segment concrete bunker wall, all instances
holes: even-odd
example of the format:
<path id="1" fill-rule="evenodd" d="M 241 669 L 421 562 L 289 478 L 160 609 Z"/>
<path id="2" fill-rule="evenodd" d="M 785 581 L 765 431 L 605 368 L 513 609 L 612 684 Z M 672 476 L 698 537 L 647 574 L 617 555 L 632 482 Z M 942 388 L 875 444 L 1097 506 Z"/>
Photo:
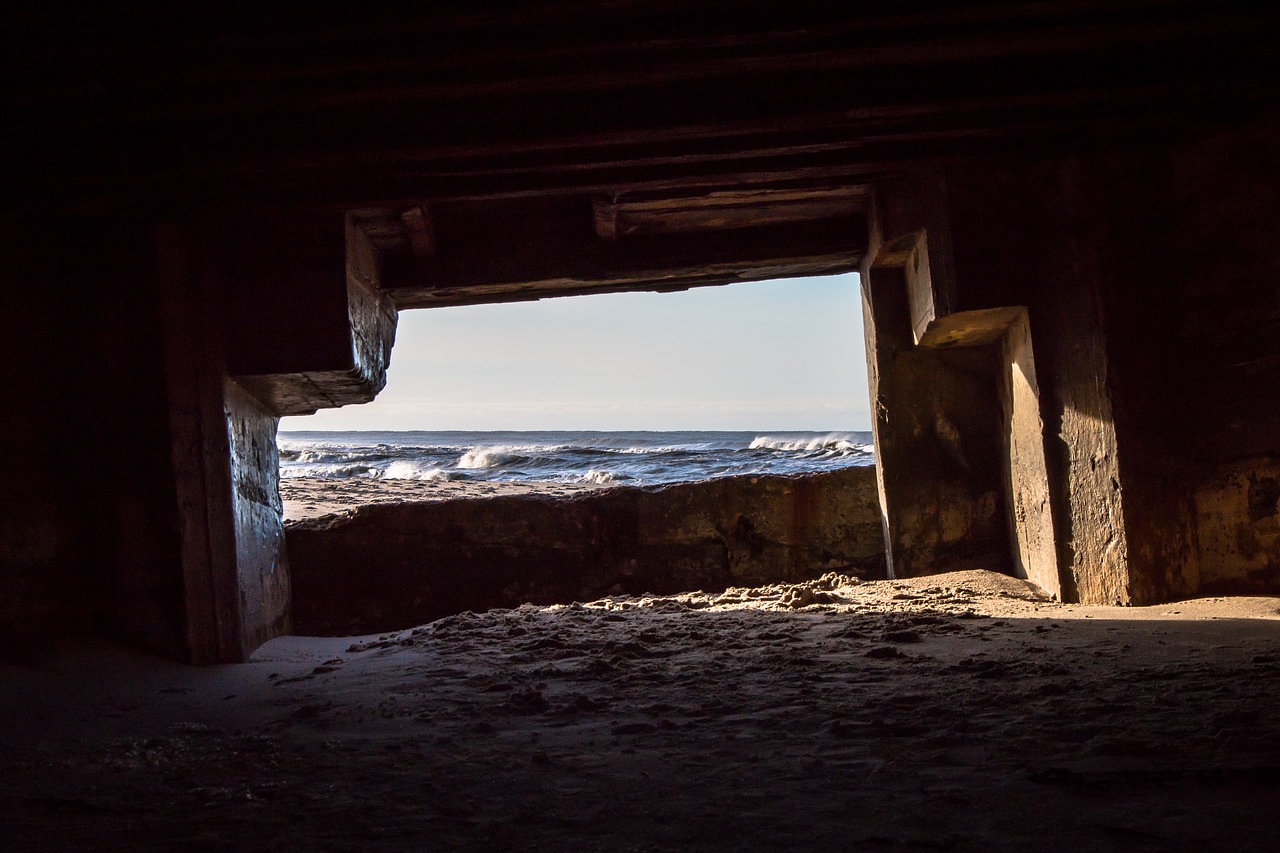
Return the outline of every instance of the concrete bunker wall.
<path id="1" fill-rule="evenodd" d="M 1280 512 L 1277 508 L 1280 422 L 1280 247 L 1276 127 L 1265 123 L 1250 130 L 1185 136 L 1154 148 L 1134 146 L 1055 157 L 970 163 L 881 185 L 875 233 L 863 274 L 878 446 L 891 570 L 908 574 L 935 570 L 962 548 L 1005 547 L 1010 563 L 1038 554 L 1043 566 L 1056 562 L 1056 581 L 1065 600 L 1143 605 L 1216 591 L 1280 592 Z M 1015 307 L 1026 324 L 1006 333 L 1000 362 L 1013 368 L 1000 392 L 1008 440 L 1000 453 L 979 457 L 1002 466 L 1009 480 L 1000 492 L 1013 542 L 1004 543 L 992 524 L 960 538 L 939 535 L 937 518 L 987 518 L 993 494 L 988 480 L 939 464 L 935 476 L 921 478 L 919 459 L 975 456 L 992 430 L 985 390 L 954 391 L 973 380 L 950 359 L 929 351 L 930 339 L 959 342 L 981 318 Z M 1032 426 L 1016 429 L 1019 394 Z M 918 252 L 927 252 L 927 275 L 916 274 Z M 1044 427 L 1041 447 L 1033 442 L 1037 418 Z"/>
<path id="2" fill-rule="evenodd" d="M 551 269 L 532 291 L 519 281 L 481 282 L 458 298 L 478 300 L 722 282 L 771 270 L 843 270 L 863 258 L 886 542 L 894 570 L 920 574 L 968 563 L 1025 572 L 1050 549 L 1062 598 L 1099 603 L 1150 603 L 1210 592 L 1280 592 L 1280 179 L 1280 127 L 1274 119 L 1249 123 L 1133 138 L 1126 144 L 1045 156 L 952 160 L 875 182 L 875 212 L 862 213 L 862 192 L 820 209 L 811 245 L 789 242 L 808 222 L 790 222 L 774 244 L 755 245 L 756 230 L 717 233 L 720 250 L 749 244 L 753 250 L 707 272 L 698 235 L 679 235 L 677 257 L 645 253 L 658 237 L 600 256 L 587 286 L 572 265 Z M 278 416 L 371 399 L 383 385 L 397 305 L 371 237 L 341 212 L 242 215 L 222 210 L 206 221 L 101 215 L 9 216 L 3 233 L 9 262 L 0 298 L 13 327 L 3 341 L 6 405 L 0 622 L 8 630 L 38 624 L 95 629 L 167 656 L 198 662 L 242 660 L 261 640 L 290 627 L 291 600 L 271 441 Z M 414 255 L 398 284 L 412 304 L 454 297 L 444 287 L 412 288 L 429 255 Z M 951 324 L 999 316 L 957 347 L 942 346 Z M 586 213 L 560 225 L 594 233 Z M 920 270 L 910 261 L 912 246 L 925 249 Z"/>
<path id="3" fill-rule="evenodd" d="M 11 328 L 0 340 L 4 388 L 17 401 L 5 407 L 2 433 L 9 447 L 0 468 L 0 632 L 96 631 L 171 658 L 204 663 L 241 660 L 262 642 L 289 629 L 290 593 L 279 496 L 275 432 L 278 418 L 317 398 L 327 405 L 368 400 L 381 388 L 394 327 L 394 310 L 379 298 L 369 256 L 338 213 L 305 217 L 162 222 L 91 215 L 45 221 L 14 218 L 2 229 L 9 267 L 0 302 Z"/>
<path id="4" fill-rule="evenodd" d="M 1211 135 L 1140 158 L 1108 157 L 1096 174 L 1101 201 L 1108 205 L 1113 223 L 1104 246 L 1104 303 L 1113 350 L 1116 424 L 1122 441 L 1121 470 L 1129 473 L 1134 498 L 1125 515 L 1132 532 L 1131 557 L 1147 598 L 1164 599 L 1195 593 L 1280 592 L 1280 289 L 1280 121 L 1244 132 Z"/>
<path id="5" fill-rule="evenodd" d="M 405 628 L 461 611 L 590 600 L 609 593 L 669 593 L 812 579 L 830 570 L 869 578 L 884 577 L 883 543 L 873 468 L 852 469 L 800 476 L 740 476 L 655 488 L 621 487 L 564 498 L 529 496 L 490 497 L 431 503 L 364 506 L 347 514 L 288 524 L 286 529 L 292 570 L 295 630 L 308 634 L 358 634 Z"/>
<path id="6" fill-rule="evenodd" d="M 0 544 L 0 631 L 96 630 L 161 655 L 196 663 L 242 661 L 262 642 L 291 628 L 292 591 L 279 502 L 275 433 L 280 416 L 371 400 L 383 386 L 396 324 L 397 306 L 382 280 L 384 255 L 373 239 L 383 224 L 339 212 L 294 212 L 288 216 L 212 211 L 207 218 L 119 217 L 97 213 L 42 221 L 15 217 L 5 230 L 9 278 L 0 293 L 15 330 L 3 338 L 5 388 L 18 403 L 5 409 L 4 435 L 13 445 L 3 467 L 4 540 Z M 617 253 L 619 269 L 597 269 L 598 282 L 567 285 L 569 291 L 652 289 L 766 277 L 777 272 L 847 271 L 856 259 L 864 231 L 846 211 L 854 192 L 816 210 L 821 240 L 795 248 L 720 235 L 721 248 L 739 243 L 751 250 L 709 275 L 697 264 L 692 241 L 680 237 L 681 255 L 635 260 L 636 251 Z M 593 233 L 590 215 L 564 225 Z M 82 235 L 72 246 L 59 239 L 62 232 Z M 514 298 L 535 298 L 543 292 L 519 290 Z M 63 305 L 59 293 L 83 294 Z M 489 301 L 462 288 L 467 300 Z"/>
<path id="7" fill-rule="evenodd" d="M 0 380 L 6 399 L 0 407 L 0 433 L 6 450 L 0 456 L 0 630 L 28 634 L 34 631 L 105 631 L 125 641 L 178 658 L 186 654 L 179 555 L 182 544 L 171 454 L 171 421 L 166 399 L 165 359 L 158 296 L 154 233 L 130 223 L 90 216 L 68 221 L 6 217 L 0 230 L 6 266 L 0 301 L 6 329 L 0 337 Z M 61 242 L 50 237 L 71 232 L 77 239 Z"/>

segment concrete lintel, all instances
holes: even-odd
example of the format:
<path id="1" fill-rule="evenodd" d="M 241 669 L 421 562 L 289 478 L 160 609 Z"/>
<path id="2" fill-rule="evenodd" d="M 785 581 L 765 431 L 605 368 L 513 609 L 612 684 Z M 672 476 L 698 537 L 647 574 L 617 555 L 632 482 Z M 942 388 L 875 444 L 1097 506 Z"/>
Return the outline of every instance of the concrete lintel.
<path id="1" fill-rule="evenodd" d="M 742 282 L 840 274 L 857 270 L 858 255 L 848 252 L 813 256 L 776 258 L 740 263 L 637 270 L 605 277 L 582 278 L 560 277 L 531 281 L 452 286 L 419 290 L 403 288 L 393 292 L 395 305 L 398 310 L 541 300 L 545 298 L 627 292 L 671 292 L 687 290 L 694 287 L 717 286 Z"/>
<path id="2" fill-rule="evenodd" d="M 673 193 L 637 192 L 596 197 L 593 201 L 593 217 L 597 235 L 603 239 L 614 240 L 642 234 L 668 234 L 721 231 L 861 215 L 865 213 L 867 189 L 862 185 L 801 188 L 720 189 L 694 193 Z"/>
<path id="3" fill-rule="evenodd" d="M 735 282 L 847 272 L 856 269 L 866 251 L 863 198 L 851 190 L 824 194 L 796 192 L 764 194 L 774 202 L 757 210 L 758 193 L 710 194 L 691 198 L 615 200 L 574 196 L 512 200 L 502 203 L 444 203 L 432 206 L 436 250 L 430 256 L 416 256 L 403 245 L 382 251 L 379 287 L 399 309 L 525 300 L 593 293 L 678 289 Z"/>
<path id="4" fill-rule="evenodd" d="M 228 368 L 240 383 L 277 416 L 311 414 L 315 410 L 371 401 L 384 386 L 396 327 L 396 309 L 380 288 L 381 253 L 373 239 L 348 216 L 344 233 L 342 217 L 333 216 L 294 231 L 285 230 L 269 236 L 272 242 L 259 249 L 255 265 L 236 264 L 230 274 L 238 277 L 233 294 L 234 304 L 228 306 Z"/>

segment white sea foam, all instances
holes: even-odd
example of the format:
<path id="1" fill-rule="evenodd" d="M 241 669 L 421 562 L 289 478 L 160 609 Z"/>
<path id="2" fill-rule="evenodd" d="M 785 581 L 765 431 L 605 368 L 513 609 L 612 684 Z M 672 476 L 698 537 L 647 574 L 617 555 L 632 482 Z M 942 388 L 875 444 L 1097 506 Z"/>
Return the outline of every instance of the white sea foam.
<path id="1" fill-rule="evenodd" d="M 617 482 L 618 478 L 613 472 L 597 470 L 590 470 L 579 478 L 581 482 L 588 482 L 600 484 L 608 484 Z"/>
<path id="2" fill-rule="evenodd" d="M 328 463 L 329 464 L 293 465 L 281 469 L 281 476 L 285 478 L 296 477 L 329 478 L 355 478 L 359 477 L 378 478 L 383 473 L 375 467 L 365 463 L 340 464 Z"/>
<path id="3" fill-rule="evenodd" d="M 397 460 L 388 465 L 380 476 L 385 479 L 398 479 L 428 481 L 445 481 L 456 478 L 447 471 L 437 466 L 424 467 L 413 461 L 407 460 Z"/>
<path id="4" fill-rule="evenodd" d="M 839 434 L 830 434 L 823 436 L 799 439 L 766 435 L 754 437 L 750 445 L 750 449 L 764 449 L 791 452 L 802 452 L 841 455 L 861 454 L 868 452 L 865 445 L 850 441 L 846 436 Z"/>
<path id="5" fill-rule="evenodd" d="M 302 449 L 294 452 L 293 460 L 303 464 L 310 463 L 314 464 L 338 461 L 348 458 L 350 452 L 342 448 L 319 447 Z"/>
<path id="6" fill-rule="evenodd" d="M 541 463 L 548 461 L 555 454 L 573 449 L 564 445 L 494 445 L 469 448 L 455 463 L 455 467 L 462 469 L 485 469 L 500 468 L 514 461 Z"/>
<path id="7" fill-rule="evenodd" d="M 456 463 L 456 467 L 463 469 L 485 469 L 498 467 L 509 461 L 515 454 L 515 448 L 500 446 L 473 448 L 462 455 Z"/>

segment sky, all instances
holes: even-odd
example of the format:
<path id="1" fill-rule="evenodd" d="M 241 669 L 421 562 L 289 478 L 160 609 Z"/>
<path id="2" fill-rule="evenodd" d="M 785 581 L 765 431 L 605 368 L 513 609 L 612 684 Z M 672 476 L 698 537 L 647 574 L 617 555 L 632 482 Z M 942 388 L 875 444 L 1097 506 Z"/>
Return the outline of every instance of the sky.
<path id="1" fill-rule="evenodd" d="M 386 387 L 374 402 L 282 420 L 280 430 L 870 430 L 860 296 L 856 274 L 695 288 L 681 293 L 633 293 L 554 298 L 532 302 L 401 311 Z"/>

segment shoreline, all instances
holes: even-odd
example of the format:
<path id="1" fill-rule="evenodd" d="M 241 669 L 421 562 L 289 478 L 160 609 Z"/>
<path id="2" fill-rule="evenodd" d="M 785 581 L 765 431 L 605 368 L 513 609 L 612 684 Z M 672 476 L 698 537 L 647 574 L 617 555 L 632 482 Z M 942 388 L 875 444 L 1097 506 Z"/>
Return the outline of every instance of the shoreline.
<path id="1" fill-rule="evenodd" d="M 512 482 L 353 478 L 290 477 L 279 480 L 285 522 L 297 521 L 349 511 L 363 505 L 405 503 L 428 503 L 455 499 L 523 495 L 533 494 L 560 497 L 608 488 L 617 484 L 542 482 Z"/>

